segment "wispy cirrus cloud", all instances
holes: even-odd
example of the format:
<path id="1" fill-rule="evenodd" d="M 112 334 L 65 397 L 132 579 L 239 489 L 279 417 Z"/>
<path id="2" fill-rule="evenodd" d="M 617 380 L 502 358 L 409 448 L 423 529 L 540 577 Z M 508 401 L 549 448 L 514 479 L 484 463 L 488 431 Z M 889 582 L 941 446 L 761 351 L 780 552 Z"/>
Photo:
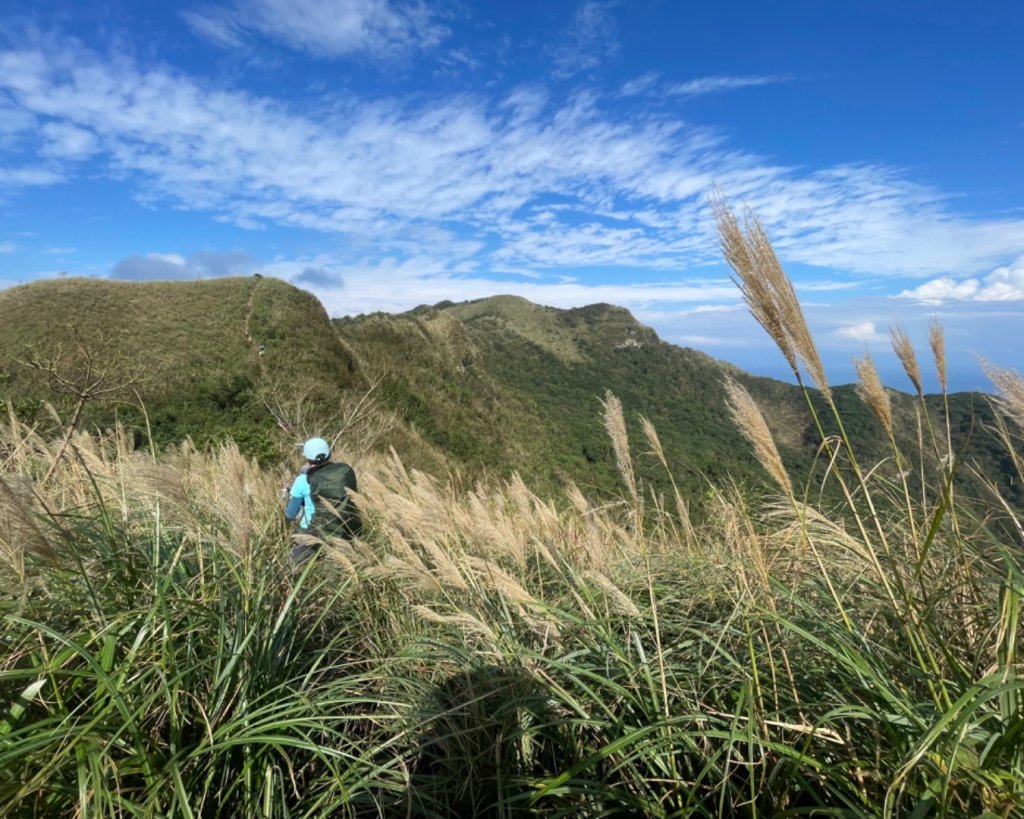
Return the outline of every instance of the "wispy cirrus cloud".
<path id="1" fill-rule="evenodd" d="M 790 81 L 791 77 L 784 75 L 718 75 L 699 78 L 676 84 L 670 85 L 665 89 L 666 93 L 676 96 L 689 97 L 753 87 L 775 84 Z"/>
<path id="2" fill-rule="evenodd" d="M 611 266 L 650 270 L 690 269 L 718 261 L 719 255 L 704 197 L 715 182 L 736 202 L 749 204 L 766 225 L 784 260 L 877 276 L 938 277 L 989 269 L 1024 252 L 1024 219 L 973 219 L 954 212 L 943 192 L 909 180 L 903 170 L 872 165 L 844 165 L 810 171 L 778 165 L 732 145 L 722 133 L 639 105 L 622 110 L 622 100 L 584 89 L 561 95 L 540 84 L 519 87 L 493 99 L 470 94 L 352 101 L 344 119 L 297 111 L 275 98 L 222 89 L 165 67 L 144 69 L 122 57 L 115 62 L 67 42 L 28 43 L 22 49 L 0 52 L 0 89 L 25 120 L 43 120 L 44 126 L 23 134 L 0 184 L 52 184 L 75 175 L 80 167 L 127 182 L 141 200 L 202 212 L 251 229 L 272 223 L 347 236 L 362 258 L 404 258 L 427 252 L 456 264 L 535 270 Z M 32 162 L 48 152 L 45 168 Z"/>
<path id="3" fill-rule="evenodd" d="M 229 6 L 211 6 L 183 11 L 182 17 L 195 33 L 218 45 L 230 47 L 242 45 L 250 35 L 257 34 L 318 56 L 333 57 L 364 55 L 375 57 L 390 57 L 438 45 L 448 34 L 447 28 L 439 22 L 426 3 L 418 0 L 248 0 Z"/>
<path id="4" fill-rule="evenodd" d="M 13 242 L 5 241 L 0 243 L 0 254 L 9 254 L 14 253 L 17 247 Z"/>
<path id="5" fill-rule="evenodd" d="M 613 12 L 618 3 L 614 0 L 584 0 L 577 7 L 572 23 L 564 34 L 559 45 L 549 50 L 554 64 L 553 74 L 556 78 L 565 79 L 597 67 L 606 60 L 618 54 L 620 49 Z"/>
<path id="6" fill-rule="evenodd" d="M 660 80 L 660 73 L 651 71 L 643 74 L 624 83 L 621 87 L 619 92 L 621 96 L 628 97 L 646 93 L 657 87 Z"/>

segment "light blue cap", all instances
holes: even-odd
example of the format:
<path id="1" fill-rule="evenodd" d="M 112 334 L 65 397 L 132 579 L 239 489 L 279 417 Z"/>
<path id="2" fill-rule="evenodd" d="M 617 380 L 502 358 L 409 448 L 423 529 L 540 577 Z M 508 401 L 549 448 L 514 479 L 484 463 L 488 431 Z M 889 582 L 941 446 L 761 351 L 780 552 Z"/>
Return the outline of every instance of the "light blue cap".
<path id="1" fill-rule="evenodd" d="M 306 459 L 310 461 L 317 462 L 325 460 L 330 455 L 330 445 L 323 438 L 313 438 L 306 441 L 303 447 L 303 454 Z"/>

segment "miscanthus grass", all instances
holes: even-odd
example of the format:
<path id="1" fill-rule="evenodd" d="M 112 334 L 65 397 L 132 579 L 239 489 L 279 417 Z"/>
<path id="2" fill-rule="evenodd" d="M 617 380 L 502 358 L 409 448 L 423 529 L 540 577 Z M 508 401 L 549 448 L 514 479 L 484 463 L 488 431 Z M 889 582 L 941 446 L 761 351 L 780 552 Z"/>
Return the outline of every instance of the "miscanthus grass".
<path id="1" fill-rule="evenodd" d="M 1024 815 L 1024 683 L 1021 658 L 1022 514 L 998 495 L 967 501 L 952 493 L 952 474 L 971 467 L 969 452 L 951 452 L 943 420 L 920 410 L 919 452 L 898 451 L 888 395 L 868 358 L 858 361 L 863 401 L 877 414 L 899 468 L 860 463 L 848 435 L 821 436 L 822 471 L 790 475 L 758 407 L 738 383 L 727 384 L 730 410 L 773 483 L 775 494 L 756 503 L 736 486 L 707 487 L 709 514 L 694 524 L 685 496 L 652 494 L 633 465 L 641 458 L 671 467 L 653 425 L 641 418 L 642 442 L 627 439 L 629 407 L 607 394 L 601 407 L 624 488 L 620 499 L 593 499 L 571 484 L 560 498 L 539 497 L 517 476 L 471 487 L 406 468 L 397 454 L 359 459 L 362 539 L 324 542 L 317 559 L 299 568 L 287 563 L 292 535 L 281 520 L 279 490 L 288 473 L 260 470 L 229 444 L 212 451 L 136 452 L 124 432 L 70 435 L 65 453 L 8 415 L 0 438 L 0 816 L 193 817 L 1003 816 Z M 723 240 L 751 306 L 788 359 L 827 391 L 827 377 L 764 230 L 751 218 L 741 225 L 719 201 Z M 1021 470 L 1020 375 L 991 367 L 1009 463 Z M 908 338 L 896 331 L 893 340 L 910 372 L 920 377 Z M 834 485 L 841 506 L 821 507 L 821 480 Z M 832 401 L 815 401 L 808 387 L 808 412 L 838 413 Z M 929 336 L 936 363 L 945 359 L 941 333 Z M 926 477 L 920 488 L 905 482 L 912 469 Z"/>

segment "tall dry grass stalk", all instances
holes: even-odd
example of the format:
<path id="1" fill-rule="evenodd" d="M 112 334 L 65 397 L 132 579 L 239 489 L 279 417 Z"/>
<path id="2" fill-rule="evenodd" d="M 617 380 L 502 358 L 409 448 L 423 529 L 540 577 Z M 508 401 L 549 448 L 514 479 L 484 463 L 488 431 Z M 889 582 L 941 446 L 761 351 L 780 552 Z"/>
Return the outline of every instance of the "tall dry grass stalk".
<path id="1" fill-rule="evenodd" d="M 458 608 L 493 592 L 499 593 L 535 627 L 546 628 L 529 603 L 537 597 L 531 586 L 534 558 L 539 558 L 562 577 L 588 570 L 603 570 L 629 555 L 638 555 L 643 547 L 642 539 L 616 521 L 615 509 L 595 509 L 572 484 L 567 489 L 568 509 L 557 510 L 554 501 L 538 498 L 516 474 L 508 480 L 466 492 L 408 470 L 394 457 L 388 460 L 369 459 L 361 465 L 358 504 L 365 517 L 389 544 L 385 550 L 362 549 L 358 555 L 339 543 L 345 559 L 354 565 L 357 575 L 380 578 L 391 577 L 407 585 L 420 574 L 416 587 L 426 593 L 422 604 Z"/>
<path id="2" fill-rule="evenodd" d="M 890 336 L 892 347 L 905 372 L 913 385 L 916 392 L 919 396 L 923 395 L 921 372 L 913 346 L 906 331 L 898 324 L 893 324 L 890 329 Z"/>
<path id="3" fill-rule="evenodd" d="M 14 576 L 21 584 L 25 579 L 25 556 L 35 556 L 52 561 L 57 554 L 37 522 L 38 512 L 30 497 L 15 492 L 4 479 L 0 478 L 0 565 L 6 576 Z"/>
<path id="4" fill-rule="evenodd" d="M 32 491 L 23 498 L 23 509 L 41 507 L 47 515 L 93 508 L 98 502 L 132 531 L 146 532 L 154 520 L 159 528 L 177 532 L 191 531 L 198 538 L 217 533 L 223 548 L 242 555 L 248 553 L 253 537 L 283 530 L 277 495 L 283 476 L 268 472 L 240 454 L 233 442 L 206 453 L 198 453 L 187 441 L 155 461 L 150 453 L 135 451 L 130 435 L 121 426 L 99 435 L 78 431 L 67 437 L 66 453 L 43 486 L 39 479 L 45 466 L 54 463 L 50 451 L 33 433 L 15 421 L 0 427 L 0 449 L 9 452 L 4 471 Z"/>
<path id="5" fill-rule="evenodd" d="M 1014 422 L 1019 430 L 1024 431 L 1024 377 L 1020 373 L 1010 369 L 1000 368 L 988 363 L 983 363 L 983 369 L 986 375 L 999 391 L 999 406 L 1006 416 Z"/>
<path id="6" fill-rule="evenodd" d="M 752 445 L 759 462 L 765 470 L 775 481 L 788 497 L 793 498 L 793 489 L 789 476 L 784 467 L 773 437 L 761 412 L 747 390 L 739 383 L 730 378 L 725 381 L 729 410 L 739 429 Z"/>
<path id="7" fill-rule="evenodd" d="M 795 374 L 799 375 L 798 359 L 791 335 L 787 331 L 779 303 L 774 296 L 771 282 L 759 275 L 757 259 L 745 233 L 724 196 L 717 191 L 710 203 L 716 220 L 720 244 L 725 258 L 739 277 L 739 285 L 748 306 L 755 318 L 775 342 Z"/>
<path id="8" fill-rule="evenodd" d="M 638 501 L 638 493 L 624 416 L 620 400 L 610 392 L 606 392 L 605 396 L 602 401 L 604 425 L 612 444 L 618 469 L 634 504 Z"/>
<path id="9" fill-rule="evenodd" d="M 680 539 L 688 548 L 692 548 L 696 541 L 696 534 L 692 521 L 688 502 L 676 483 L 673 471 L 669 464 L 655 426 L 647 417 L 641 417 L 641 424 L 643 433 L 651 448 L 651 453 L 655 455 L 669 479 L 672 486 L 675 509 L 681 531 Z"/>
<path id="10" fill-rule="evenodd" d="M 858 377 L 857 393 L 861 399 L 871 410 L 879 421 L 891 441 L 895 441 L 894 434 L 892 410 L 890 397 L 883 387 L 876 368 L 870 355 L 866 353 L 862 358 L 855 358 L 854 362 Z"/>
<path id="11" fill-rule="evenodd" d="M 929 341 L 932 352 L 938 380 L 941 388 L 944 393 L 948 392 L 947 364 L 943 326 L 936 319 L 929 324 Z"/>
<path id="12" fill-rule="evenodd" d="M 721 191 L 716 191 L 711 200 L 721 246 L 726 259 L 739 278 L 738 285 L 751 312 L 782 352 L 798 380 L 803 381 L 797 361 L 802 362 L 813 382 L 831 404 L 832 400 L 830 387 L 822 363 L 791 281 L 785 273 L 763 226 L 752 214 L 746 213 L 742 227 Z"/>

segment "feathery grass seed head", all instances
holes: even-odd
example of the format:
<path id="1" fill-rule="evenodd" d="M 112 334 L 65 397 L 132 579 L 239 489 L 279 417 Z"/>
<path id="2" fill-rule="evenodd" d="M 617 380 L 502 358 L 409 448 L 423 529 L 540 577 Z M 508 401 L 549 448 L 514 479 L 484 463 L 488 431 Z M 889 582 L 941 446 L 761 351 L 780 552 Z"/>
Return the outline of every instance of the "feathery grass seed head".
<path id="1" fill-rule="evenodd" d="M 890 397 L 883 387 L 876 368 L 869 354 L 865 353 L 864 358 L 854 359 L 854 363 L 858 376 L 859 381 L 856 390 L 861 399 L 874 413 L 890 438 L 893 437 L 893 421 Z"/>
<path id="2" fill-rule="evenodd" d="M 983 369 L 987 377 L 996 387 L 1000 394 L 999 403 L 1004 412 L 1020 429 L 1024 431 L 1024 375 L 1014 370 L 999 368 L 984 362 Z"/>
<path id="3" fill-rule="evenodd" d="M 721 247 L 726 259 L 739 278 L 738 284 L 751 313 L 778 346 L 796 376 L 800 378 L 798 361 L 802 361 L 814 383 L 831 404 L 832 396 L 823 366 L 790 279 L 781 266 L 765 229 L 753 214 L 747 213 L 742 227 L 720 190 L 715 190 L 710 203 L 715 217 Z"/>
<path id="4" fill-rule="evenodd" d="M 791 483 L 765 419 L 747 390 L 737 382 L 727 378 L 725 385 L 729 400 L 729 408 L 735 422 L 743 434 L 753 446 L 757 457 L 762 466 L 788 495 L 792 496 L 793 492 Z"/>
<path id="5" fill-rule="evenodd" d="M 638 496 L 632 461 L 630 455 L 628 437 L 621 402 L 613 393 L 607 391 L 602 403 L 604 410 L 604 425 L 611 439 L 616 459 L 617 466 L 631 496 L 635 501 Z"/>
<path id="6" fill-rule="evenodd" d="M 944 333 L 942 325 L 935 319 L 929 324 L 929 340 L 933 355 L 937 374 L 940 385 L 944 392 L 948 391 L 947 368 L 944 340 Z"/>
<path id="7" fill-rule="evenodd" d="M 769 282 L 758 274 L 757 263 L 746 235 L 721 191 L 716 189 L 711 198 L 710 203 L 716 222 L 722 253 L 739 278 L 737 283 L 753 316 L 775 342 L 795 374 L 799 374 L 797 359 L 792 340 L 786 331 L 778 305 L 772 296 Z"/>
<path id="8" fill-rule="evenodd" d="M 890 335 L 893 349 L 901 363 L 908 377 L 911 381 L 918 395 L 923 394 L 921 375 L 915 352 L 906 331 L 900 325 L 896 324 L 890 328 Z"/>

